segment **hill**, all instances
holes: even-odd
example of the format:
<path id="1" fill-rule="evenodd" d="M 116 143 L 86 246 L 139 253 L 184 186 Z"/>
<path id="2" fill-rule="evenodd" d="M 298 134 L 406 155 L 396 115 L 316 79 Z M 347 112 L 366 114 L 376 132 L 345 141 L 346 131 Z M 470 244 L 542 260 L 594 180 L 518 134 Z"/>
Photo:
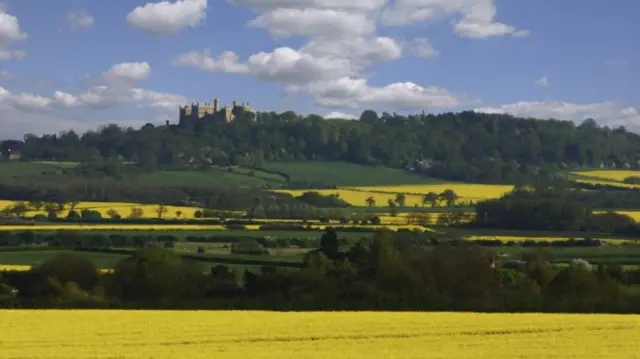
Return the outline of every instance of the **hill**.
<path id="1" fill-rule="evenodd" d="M 315 115 L 301 116 L 290 111 L 282 113 L 241 113 L 230 123 L 215 120 L 187 121 L 177 124 L 158 126 L 148 124 L 137 130 L 109 126 L 81 135 L 71 132 L 40 137 L 28 135 L 20 146 L 23 159 L 87 162 L 115 159 L 134 162 L 147 169 L 153 169 L 160 165 L 182 166 L 215 165 L 260 168 L 264 163 L 288 161 L 339 161 L 365 165 L 378 165 L 399 169 L 406 169 L 432 177 L 455 181 L 481 183 L 515 183 L 545 171 L 574 166 L 587 167 L 639 167 L 640 155 L 637 150 L 640 145 L 640 136 L 622 129 L 599 128 L 594 120 L 587 120 L 579 126 L 570 121 L 542 120 L 469 112 L 406 116 L 364 111 L 359 121 L 327 120 Z"/>
<path id="2" fill-rule="evenodd" d="M 289 187 L 317 187 L 350 186 L 395 185 L 425 184 L 440 183 L 441 181 L 413 174 L 401 169 L 394 169 L 382 166 L 368 166 L 343 162 L 315 161 L 296 161 L 292 162 L 267 162 L 260 168 L 275 174 L 280 173 L 289 180 Z"/>

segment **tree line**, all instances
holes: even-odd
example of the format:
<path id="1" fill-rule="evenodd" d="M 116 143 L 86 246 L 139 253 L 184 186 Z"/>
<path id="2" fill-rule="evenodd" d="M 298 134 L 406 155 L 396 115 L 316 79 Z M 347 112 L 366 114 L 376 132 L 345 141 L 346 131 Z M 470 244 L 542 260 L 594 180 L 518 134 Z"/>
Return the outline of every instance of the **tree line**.
<path id="1" fill-rule="evenodd" d="M 616 265 L 594 265 L 578 258 L 565 267 L 555 267 L 543 251 L 529 253 L 520 260 L 503 262 L 489 249 L 466 243 L 455 245 L 444 243 L 429 247 L 410 233 L 381 232 L 344 250 L 336 233 L 328 230 L 321 239 L 320 247 L 307 255 L 301 268 L 297 269 L 265 266 L 259 271 L 251 270 L 235 273 L 224 265 L 216 265 L 207 272 L 196 262 L 182 259 L 171 250 L 159 248 L 142 248 L 116 265 L 112 273 L 100 274 L 92 262 L 85 257 L 72 253 L 61 254 L 26 272 L 3 272 L 0 281 L 6 293 L 0 295 L 0 305 L 17 307 L 173 308 L 209 309 L 218 308 L 294 310 L 438 310 L 521 312 L 526 311 L 639 313 L 640 295 L 629 286 L 640 284 L 639 271 L 626 271 Z"/>
<path id="2" fill-rule="evenodd" d="M 599 127 L 592 118 L 579 125 L 569 121 L 545 120 L 470 112 L 404 116 L 367 110 L 362 113 L 359 121 L 327 120 L 317 115 L 301 116 L 291 111 L 283 112 L 239 113 L 235 120 L 229 123 L 211 118 L 159 126 L 147 124 L 139 129 L 127 128 L 110 125 L 81 134 L 70 131 L 42 136 L 26 135 L 22 141 L 5 142 L 0 148 L 14 147 L 19 149 L 25 159 L 89 162 L 107 159 L 135 162 L 143 169 L 152 169 L 163 164 L 182 166 L 202 164 L 236 165 L 259 167 L 266 161 L 312 160 L 335 160 L 405 169 L 431 176 L 451 180 L 490 183 L 515 183 L 529 177 L 566 167 L 638 168 L 640 157 L 636 150 L 640 144 L 640 136 L 620 128 Z"/>

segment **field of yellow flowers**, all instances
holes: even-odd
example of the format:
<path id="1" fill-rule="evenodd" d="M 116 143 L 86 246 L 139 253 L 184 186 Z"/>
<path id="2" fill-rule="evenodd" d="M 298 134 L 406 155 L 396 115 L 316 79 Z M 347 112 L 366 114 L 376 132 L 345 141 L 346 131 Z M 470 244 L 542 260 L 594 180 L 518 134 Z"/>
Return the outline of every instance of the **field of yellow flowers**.
<path id="1" fill-rule="evenodd" d="M 405 194 L 406 207 L 423 206 L 423 198 L 426 193 L 433 192 L 438 194 L 448 189 L 455 191 L 459 197 L 459 201 L 466 202 L 497 198 L 513 190 L 513 186 L 509 185 L 458 184 L 428 184 L 426 185 L 373 186 L 355 187 L 348 187 L 336 189 L 300 190 L 280 190 L 276 192 L 288 193 L 294 196 L 298 196 L 307 191 L 316 191 L 323 195 L 328 195 L 337 194 L 344 200 L 354 206 L 368 206 L 367 199 L 372 196 L 375 200 L 375 206 L 380 207 L 386 207 L 389 200 L 395 201 L 398 194 Z M 441 205 L 444 203 L 437 203 Z"/>
<path id="2" fill-rule="evenodd" d="M 640 177 L 640 171 L 632 170 L 591 170 L 585 171 L 574 172 L 574 174 L 611 181 L 616 181 L 623 182 L 625 178 L 630 177 Z"/>
<path id="3" fill-rule="evenodd" d="M 540 241 L 552 242 L 561 241 L 565 241 L 569 239 L 569 237 L 537 237 L 515 236 L 474 236 L 465 237 L 469 240 L 499 240 L 503 242 L 507 242 L 511 241 L 516 242 L 522 242 L 527 240 Z M 597 238 L 601 241 L 606 243 L 615 244 L 636 243 L 636 240 L 632 239 L 605 238 Z M 575 239 L 581 239 L 580 237 Z"/>
<path id="4" fill-rule="evenodd" d="M 570 173 L 577 176 L 574 181 L 583 183 L 607 185 L 611 186 L 629 188 L 640 188 L 640 184 L 634 184 L 624 183 L 624 179 L 628 177 L 640 177 L 640 171 L 630 170 L 589 170 L 587 171 L 579 171 Z"/>
<path id="5" fill-rule="evenodd" d="M 3 334 L 0 340 L 3 358 L 220 358 L 254 358 L 259 359 L 310 358 L 448 358 L 634 358 L 640 353 L 640 316 L 626 315 L 500 314 L 452 313 L 329 312 L 299 313 L 236 311 L 115 311 L 0 310 L 0 326 Z"/>
<path id="6" fill-rule="evenodd" d="M 113 210 L 123 217 L 128 217 L 131 213 L 132 209 L 137 208 L 142 209 L 142 217 L 147 218 L 158 218 L 157 212 L 158 206 L 154 205 L 118 202 L 81 202 L 76 205 L 75 210 L 79 212 L 85 209 L 94 210 L 100 212 L 103 217 L 107 218 L 109 210 Z M 195 212 L 200 208 L 193 207 L 171 206 L 165 206 L 166 211 L 161 217 L 170 219 L 181 218 L 194 218 Z M 12 206 L 19 202 L 4 200 L 0 200 L 0 210 Z M 32 216 L 38 214 L 45 214 L 47 213 L 42 209 L 38 211 L 33 210 L 26 213 L 27 216 Z M 61 218 L 67 216 L 69 210 L 69 206 L 66 206 L 65 210 L 60 213 Z"/>

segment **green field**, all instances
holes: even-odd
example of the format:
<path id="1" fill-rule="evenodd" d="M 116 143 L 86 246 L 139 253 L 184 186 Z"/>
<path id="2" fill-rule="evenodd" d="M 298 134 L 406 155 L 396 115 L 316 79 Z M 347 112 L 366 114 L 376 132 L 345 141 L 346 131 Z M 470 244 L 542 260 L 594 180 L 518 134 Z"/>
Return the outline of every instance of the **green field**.
<path id="1" fill-rule="evenodd" d="M 156 236 L 169 235 L 181 239 L 192 236 L 195 237 L 245 237 L 260 238 L 269 237 L 274 239 L 278 238 L 295 239 L 320 239 L 324 232 L 321 230 L 293 230 L 289 231 L 285 230 L 275 230 L 271 231 L 263 230 L 159 230 L 80 230 L 72 232 L 81 235 L 95 235 L 99 234 L 104 235 L 143 236 Z M 349 242 L 353 243 L 364 237 L 371 237 L 372 232 L 348 232 L 339 232 L 339 237 L 344 238 Z M 35 233 L 44 236 L 54 235 L 62 231 L 54 230 L 39 230 Z"/>
<path id="2" fill-rule="evenodd" d="M 278 188 L 282 186 L 284 182 L 283 177 L 260 171 L 254 171 L 239 168 L 230 173 L 227 169 L 217 168 L 213 168 L 205 170 L 157 171 L 150 173 L 145 173 L 134 176 L 128 180 L 143 185 L 169 187 L 174 186 L 178 187 L 183 186 L 233 186 L 249 188 L 254 187 L 261 187 Z"/>
<path id="3" fill-rule="evenodd" d="M 7 265 L 28 265 L 35 266 L 39 265 L 43 262 L 52 258 L 61 253 L 71 252 L 62 250 L 59 251 L 55 250 L 48 251 L 34 250 L 26 250 L 22 251 L 0 251 L 0 264 Z M 99 268 L 112 268 L 119 261 L 127 257 L 126 255 L 107 253 L 92 253 L 87 252 L 81 254 L 89 259 Z"/>
<path id="4" fill-rule="evenodd" d="M 68 250 L 24 250 L 22 251 L 0 251 L 0 265 L 22 265 L 37 266 L 61 253 L 67 253 L 71 252 L 78 253 L 92 261 L 98 268 L 113 268 L 119 261 L 128 257 L 127 255 L 110 253 L 87 252 L 83 252 Z M 267 256 L 248 256 L 228 255 L 228 260 L 242 260 L 244 259 L 257 260 L 264 262 L 263 264 L 236 264 L 233 263 L 209 261 L 196 261 L 202 266 L 204 271 L 209 271 L 214 266 L 222 264 L 240 273 L 245 270 L 259 271 L 262 265 L 266 265 L 272 262 L 296 262 L 300 261 L 301 257 L 289 256 L 290 257 Z M 212 255 L 205 255 L 201 257 L 215 257 Z"/>
<path id="5" fill-rule="evenodd" d="M 63 169 L 73 167 L 70 163 L 66 162 L 2 162 L 0 165 L 0 180 L 13 180 L 21 178 L 40 176 L 44 174 L 52 174 L 59 173 Z"/>
<path id="6" fill-rule="evenodd" d="M 303 182 L 316 185 L 333 186 L 357 186 L 380 185 L 425 184 L 433 184 L 442 182 L 430 178 L 414 175 L 402 170 L 394 169 L 383 167 L 366 166 L 341 162 L 330 162 L 311 161 L 307 162 L 269 162 L 264 164 L 262 168 L 269 171 L 273 171 L 283 173 L 288 175 L 292 183 L 299 183 Z"/>

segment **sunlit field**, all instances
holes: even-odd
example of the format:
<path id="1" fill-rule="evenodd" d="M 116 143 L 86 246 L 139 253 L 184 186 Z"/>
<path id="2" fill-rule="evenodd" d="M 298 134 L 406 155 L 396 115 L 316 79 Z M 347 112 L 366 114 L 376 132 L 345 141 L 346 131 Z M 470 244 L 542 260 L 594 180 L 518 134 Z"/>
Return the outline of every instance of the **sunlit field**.
<path id="1" fill-rule="evenodd" d="M 176 311 L 6 310 L 0 312 L 0 325 L 3 334 L 0 344 L 3 358 L 258 358 L 266 359 L 299 358 L 490 358 L 632 358 L 640 354 L 640 316 L 628 315 L 516 314 L 345 312 L 290 313 L 237 311 Z"/>
<path id="2" fill-rule="evenodd" d="M 579 178 L 572 180 L 579 183 L 584 183 L 594 185 L 604 185 L 616 187 L 627 188 L 640 188 L 640 185 L 624 183 L 610 180 L 600 179 L 592 179 Z"/>
<path id="3" fill-rule="evenodd" d="M 29 265 L 12 265 L 0 264 L 0 272 L 5 271 L 28 271 L 32 269 L 33 267 Z M 97 270 L 100 272 L 103 273 L 109 273 L 113 272 L 113 268 L 102 268 Z M 0 322 L 1 324 L 1 319 Z M 1 343 L 0 346 L 1 348 Z"/>
<path id="4" fill-rule="evenodd" d="M 469 200 L 476 200 L 498 198 L 513 190 L 514 186 L 510 185 L 496 185 L 474 184 L 457 184 L 410 185 L 394 186 L 379 186 L 351 187 L 347 189 L 359 190 L 373 192 L 396 193 L 414 194 L 423 195 L 432 192 L 439 194 L 448 189 L 455 191 L 462 201 Z"/>
<path id="5" fill-rule="evenodd" d="M 505 243 L 510 241 L 518 243 L 519 242 L 523 242 L 528 240 L 537 241 L 555 242 L 562 241 L 566 241 L 570 239 L 569 237 L 548 237 L 506 236 L 468 236 L 467 239 L 470 240 L 499 240 Z M 613 244 L 636 243 L 636 241 L 631 239 L 604 238 L 603 238 L 596 238 L 603 242 Z M 577 240 L 581 240 L 583 238 L 574 238 Z"/>
<path id="6" fill-rule="evenodd" d="M 112 230 L 127 231 L 207 231 L 223 231 L 228 229 L 224 225 L 160 224 L 122 224 L 118 223 L 112 224 L 88 224 L 75 223 L 71 224 L 53 224 L 31 225 L 0 225 L 0 231 L 95 231 L 108 231 Z M 342 225 L 338 224 L 320 225 L 313 225 L 311 224 L 304 227 L 315 230 L 323 230 L 328 227 L 337 228 L 349 228 L 353 227 L 374 229 L 379 228 L 384 228 L 395 231 L 403 229 L 414 230 L 424 230 L 423 226 L 404 224 L 359 225 Z M 262 225 L 244 225 L 245 229 L 250 230 L 259 230 Z"/>
<path id="7" fill-rule="evenodd" d="M 343 200 L 354 206 L 368 206 L 367 198 L 374 198 L 376 207 L 387 207 L 389 201 L 395 201 L 398 194 L 405 194 L 405 206 L 413 207 L 426 205 L 431 206 L 423 201 L 425 193 L 433 192 L 439 194 L 448 189 L 454 190 L 459 197 L 458 202 L 463 202 L 476 201 L 488 199 L 498 198 L 513 190 L 513 186 L 509 185 L 456 184 L 439 184 L 435 185 L 411 185 L 389 186 L 374 186 L 354 187 L 334 189 L 280 190 L 276 192 L 288 193 L 294 196 L 299 196 L 305 192 L 314 191 L 324 195 L 338 194 Z M 443 201 L 439 201 L 436 205 L 443 205 Z"/>
<path id="8" fill-rule="evenodd" d="M 640 211 L 615 211 L 615 213 L 616 213 L 629 216 L 630 217 L 635 220 L 635 221 L 640 222 Z M 602 213 L 606 213 L 606 211 L 596 211 L 593 213 L 597 214 Z"/>
<path id="9" fill-rule="evenodd" d="M 108 212 L 112 210 L 116 211 L 119 215 L 125 218 L 130 216 L 132 209 L 137 208 L 142 209 L 142 218 L 158 218 L 158 206 L 154 205 L 130 203 L 118 202 L 80 202 L 75 206 L 75 210 L 79 212 L 85 209 L 94 210 L 100 212 L 103 217 L 108 218 L 109 216 Z M 166 212 L 162 214 L 162 218 L 172 219 L 179 218 L 189 218 L 194 219 L 196 211 L 200 209 L 195 207 L 165 206 Z M 15 201 L 0 200 L 0 210 L 10 207 L 21 202 Z M 45 209 L 37 211 L 30 211 L 25 214 L 31 216 L 38 214 L 46 214 Z M 59 217 L 66 217 L 70 208 L 67 204 L 64 210 L 60 212 Z"/>
<path id="10" fill-rule="evenodd" d="M 625 178 L 637 176 L 640 177 L 640 171 L 632 170 L 593 170 L 591 171 L 583 171 L 573 172 L 573 174 L 584 176 L 612 181 L 617 181 L 622 182 Z"/>

